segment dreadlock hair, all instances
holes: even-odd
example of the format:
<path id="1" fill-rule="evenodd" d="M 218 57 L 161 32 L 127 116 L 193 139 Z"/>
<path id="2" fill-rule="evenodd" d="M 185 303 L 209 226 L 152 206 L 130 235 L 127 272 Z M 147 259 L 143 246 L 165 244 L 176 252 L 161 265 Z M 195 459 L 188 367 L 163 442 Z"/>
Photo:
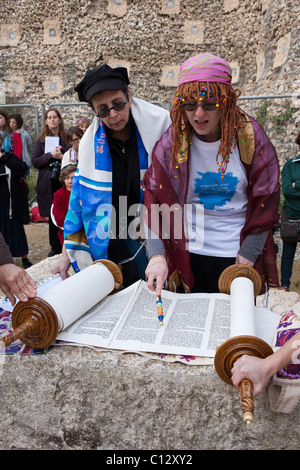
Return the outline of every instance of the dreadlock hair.
<path id="1" fill-rule="evenodd" d="M 172 149 L 171 166 L 178 160 L 178 155 L 182 155 L 183 138 L 190 144 L 193 130 L 190 124 L 186 113 L 180 104 L 189 99 L 206 100 L 212 100 L 221 110 L 221 115 L 219 124 L 221 133 L 221 141 L 216 158 L 217 162 L 219 156 L 221 157 L 220 170 L 224 173 L 226 169 L 234 139 L 237 141 L 237 131 L 244 128 L 243 124 L 244 120 L 243 113 L 237 105 L 237 99 L 242 92 L 238 89 L 235 90 L 229 85 L 218 82 L 202 82 L 196 81 L 182 84 L 178 87 L 173 96 L 171 112 L 170 114 L 173 126 L 173 144 Z"/>

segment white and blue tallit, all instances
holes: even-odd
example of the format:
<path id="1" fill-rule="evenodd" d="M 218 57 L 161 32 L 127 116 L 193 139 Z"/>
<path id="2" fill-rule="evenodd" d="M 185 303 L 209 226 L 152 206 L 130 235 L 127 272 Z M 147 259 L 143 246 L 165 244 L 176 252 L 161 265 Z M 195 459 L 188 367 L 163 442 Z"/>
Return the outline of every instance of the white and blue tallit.
<path id="1" fill-rule="evenodd" d="M 79 147 L 79 161 L 78 168 L 74 177 L 68 212 L 65 219 L 64 228 L 64 243 L 71 263 L 76 273 L 91 264 L 94 260 L 107 258 L 111 220 L 113 215 L 112 198 L 112 162 L 104 126 L 101 120 L 95 119 L 84 134 Z M 142 182 L 145 172 L 150 164 L 153 147 L 171 123 L 169 112 L 162 108 L 134 97 L 131 110 L 136 129 L 139 155 L 140 173 L 141 203 L 142 201 Z"/>

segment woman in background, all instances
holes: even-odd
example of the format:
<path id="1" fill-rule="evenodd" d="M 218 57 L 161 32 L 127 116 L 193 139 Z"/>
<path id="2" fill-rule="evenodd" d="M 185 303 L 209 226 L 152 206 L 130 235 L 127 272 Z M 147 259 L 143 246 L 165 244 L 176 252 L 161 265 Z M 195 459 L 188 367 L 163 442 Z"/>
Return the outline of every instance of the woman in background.
<path id="1" fill-rule="evenodd" d="M 300 154 L 294 158 L 287 160 L 283 167 L 281 175 L 282 177 L 282 192 L 284 196 L 284 204 L 282 210 L 282 219 L 287 218 L 294 219 L 292 218 L 300 219 Z M 283 246 L 281 262 L 281 285 L 280 290 L 288 292 L 290 285 L 295 254 L 297 246 L 297 241 L 287 241 L 283 240 Z M 299 132 L 295 142 L 300 148 L 300 132 Z"/>
<path id="2" fill-rule="evenodd" d="M 15 132 L 19 134 L 21 136 L 22 144 L 22 157 L 23 161 L 27 164 L 29 170 L 31 163 L 31 159 L 30 155 L 32 150 L 32 140 L 29 134 L 23 127 L 24 122 L 22 116 L 19 114 L 15 113 L 10 115 L 10 121 L 9 119 L 11 129 Z"/>
<path id="3" fill-rule="evenodd" d="M 63 228 L 64 222 L 68 209 L 70 196 L 72 188 L 72 184 L 73 178 L 77 168 L 77 166 L 73 164 L 68 164 L 62 167 L 59 178 L 62 184 L 62 188 L 55 192 L 53 196 L 53 203 L 51 209 L 51 217 L 53 222 L 59 229 L 58 234 L 58 238 L 62 247 L 64 242 L 64 237 Z"/>
<path id="4" fill-rule="evenodd" d="M 0 229 L 5 241 L 9 248 L 10 252 L 13 257 L 21 257 L 24 270 L 33 265 L 28 259 L 28 246 L 23 224 L 25 219 L 29 218 L 28 202 L 27 198 L 23 193 L 22 186 L 19 181 L 25 174 L 28 169 L 27 164 L 11 152 L 5 151 L 2 147 L 4 140 L 3 134 L 0 134 Z"/>
<path id="5" fill-rule="evenodd" d="M 0 108 L 0 133 L 3 135 L 4 139 L 2 147 L 5 152 L 12 152 L 20 159 L 22 159 L 22 151 L 23 153 L 22 145 L 22 141 L 20 135 L 12 130 L 10 126 L 9 117 L 8 113 L 2 108 Z"/>
<path id="6" fill-rule="evenodd" d="M 81 117 L 81 118 L 77 120 L 76 125 L 78 127 L 85 133 L 88 128 L 89 127 L 91 123 L 89 119 L 85 117 Z"/>
<path id="7" fill-rule="evenodd" d="M 65 153 L 62 160 L 61 168 L 65 167 L 68 163 L 69 164 L 77 165 L 78 161 L 79 153 L 78 155 L 79 144 L 84 133 L 80 128 L 76 126 L 73 126 L 68 129 L 67 133 L 68 143 L 71 147 Z"/>

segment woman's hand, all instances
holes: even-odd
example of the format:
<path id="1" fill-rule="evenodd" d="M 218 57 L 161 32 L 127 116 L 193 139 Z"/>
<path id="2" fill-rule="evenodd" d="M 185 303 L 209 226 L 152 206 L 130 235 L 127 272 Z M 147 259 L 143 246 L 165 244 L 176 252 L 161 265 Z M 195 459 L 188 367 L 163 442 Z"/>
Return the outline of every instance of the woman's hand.
<path id="1" fill-rule="evenodd" d="M 238 264 L 242 264 L 247 265 L 252 267 L 254 266 L 254 262 L 251 261 L 245 258 L 238 254 L 236 255 L 236 259 L 235 263 Z"/>
<path id="2" fill-rule="evenodd" d="M 37 293 L 37 286 L 35 282 L 24 269 L 18 267 L 12 263 L 7 263 L 0 266 L 0 287 L 5 294 L 11 302 L 12 306 L 14 306 L 16 302 L 15 295 L 21 302 L 26 302 L 30 298 L 34 298 Z"/>
<path id="3" fill-rule="evenodd" d="M 156 255 L 151 257 L 145 272 L 147 280 L 147 287 L 152 291 L 154 291 L 154 283 L 156 280 L 156 291 L 157 295 L 161 295 L 161 291 L 167 278 L 168 274 L 168 267 L 165 256 L 161 255 Z"/>
<path id="4" fill-rule="evenodd" d="M 252 381 L 253 387 L 253 397 L 255 397 L 262 392 L 269 382 L 272 376 L 272 372 L 270 372 L 269 363 L 269 359 L 263 359 L 252 356 L 244 355 L 235 362 L 233 367 L 231 371 L 232 373 L 231 379 L 234 386 L 238 387 L 242 380 L 246 378 Z"/>
<path id="5" fill-rule="evenodd" d="M 61 151 L 62 147 L 60 146 L 56 147 L 53 151 L 52 149 L 51 156 L 54 158 L 60 160 L 62 160 L 63 156 L 62 152 Z"/>
<path id="6" fill-rule="evenodd" d="M 52 269 L 53 274 L 60 273 L 62 280 L 63 280 L 69 277 L 68 270 L 69 269 L 71 264 L 66 250 L 65 245 L 63 245 L 62 252 L 57 264 L 54 266 L 53 271 Z"/>

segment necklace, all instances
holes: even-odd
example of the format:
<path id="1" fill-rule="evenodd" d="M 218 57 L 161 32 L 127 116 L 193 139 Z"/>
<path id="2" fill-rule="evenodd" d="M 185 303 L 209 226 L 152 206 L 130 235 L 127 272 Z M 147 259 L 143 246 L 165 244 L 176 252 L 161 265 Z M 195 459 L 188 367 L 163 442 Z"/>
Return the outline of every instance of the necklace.
<path id="1" fill-rule="evenodd" d="M 117 150 L 119 150 L 124 156 L 125 152 L 125 142 L 119 141 L 115 139 L 114 140 L 115 145 L 116 143 Z"/>

